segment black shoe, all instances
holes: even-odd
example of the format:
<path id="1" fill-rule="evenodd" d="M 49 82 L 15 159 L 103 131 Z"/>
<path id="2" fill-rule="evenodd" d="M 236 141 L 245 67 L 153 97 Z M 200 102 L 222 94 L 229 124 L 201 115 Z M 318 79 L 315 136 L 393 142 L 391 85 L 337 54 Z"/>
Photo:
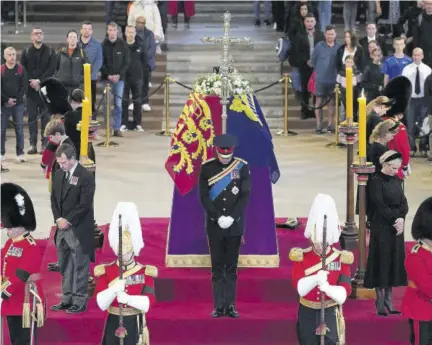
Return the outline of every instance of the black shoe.
<path id="1" fill-rule="evenodd" d="M 378 316 L 388 316 L 387 312 L 385 310 L 385 305 L 383 292 L 381 288 L 376 288 L 376 299 L 375 303 L 376 313 Z"/>
<path id="2" fill-rule="evenodd" d="M 66 310 L 66 313 L 71 314 L 76 314 L 81 313 L 86 311 L 86 306 L 78 306 L 74 305 L 72 306 Z"/>
<path id="3" fill-rule="evenodd" d="M 378 307 L 378 305 L 376 301 L 375 302 L 376 314 L 379 316 L 384 316 L 384 317 L 388 316 L 388 315 L 384 308 L 382 308 Z"/>
<path id="4" fill-rule="evenodd" d="M 123 137 L 123 135 L 121 131 L 119 130 L 114 130 L 113 132 L 113 136 L 118 137 Z"/>
<path id="5" fill-rule="evenodd" d="M 398 315 L 402 313 L 401 312 L 394 309 L 393 308 L 392 288 L 386 288 L 385 291 L 384 305 L 388 312 L 388 314 L 394 315 Z"/>
<path id="6" fill-rule="evenodd" d="M 28 149 L 27 154 L 32 155 L 37 154 L 38 152 L 36 146 L 31 146 L 29 150 Z"/>
<path id="7" fill-rule="evenodd" d="M 259 19 L 255 20 L 255 25 L 256 27 L 260 27 L 261 25 L 261 23 Z"/>
<path id="8" fill-rule="evenodd" d="M 56 312 L 61 311 L 67 310 L 73 306 L 70 304 L 66 304 L 62 302 L 61 303 L 51 306 L 51 310 Z"/>
<path id="9" fill-rule="evenodd" d="M 218 307 L 214 309 L 211 315 L 212 315 L 213 318 L 217 318 L 221 317 L 225 315 L 225 309 L 222 307 Z"/>
<path id="10" fill-rule="evenodd" d="M 1 173 L 5 173 L 9 172 L 9 169 L 7 168 L 3 168 L 5 167 L 1 166 Z"/>
<path id="11" fill-rule="evenodd" d="M 226 314 L 230 317 L 233 318 L 237 318 L 239 317 L 239 313 L 236 310 L 234 305 L 230 305 L 227 310 Z"/>
<path id="12" fill-rule="evenodd" d="M 265 21 L 264 19 L 264 23 L 266 26 L 270 26 L 271 25 L 270 21 L 266 19 Z"/>
<path id="13" fill-rule="evenodd" d="M 59 272 L 59 267 L 58 262 L 54 262 L 56 263 L 49 263 L 48 266 L 48 270 L 50 271 Z"/>

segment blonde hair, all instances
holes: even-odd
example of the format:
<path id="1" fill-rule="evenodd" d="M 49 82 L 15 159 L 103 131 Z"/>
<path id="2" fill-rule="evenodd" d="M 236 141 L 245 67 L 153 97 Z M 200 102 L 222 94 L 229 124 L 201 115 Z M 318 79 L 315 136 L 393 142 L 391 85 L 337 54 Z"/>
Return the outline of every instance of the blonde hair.
<path id="1" fill-rule="evenodd" d="M 57 119 L 53 119 L 46 125 L 44 133 L 44 136 L 47 137 L 51 135 L 55 135 L 56 133 L 60 133 L 60 135 L 65 135 L 65 129 L 64 124 L 61 120 Z"/>
<path id="2" fill-rule="evenodd" d="M 379 96 L 367 104 L 366 108 L 366 112 L 368 116 L 370 116 L 369 115 L 375 106 L 384 105 L 389 102 L 392 101 L 386 96 Z M 386 106 L 389 108 L 390 108 L 390 106 Z"/>
<path id="3" fill-rule="evenodd" d="M 381 165 L 388 164 L 390 164 L 396 161 L 402 161 L 402 159 L 400 155 L 397 151 L 391 150 L 389 150 L 384 153 L 384 154 L 380 156 L 379 160 Z M 393 159 L 386 161 L 388 159 L 392 157 L 390 156 L 395 156 Z"/>
<path id="4" fill-rule="evenodd" d="M 394 133 L 395 131 L 390 129 L 394 128 L 396 124 L 397 123 L 393 120 L 389 119 L 378 124 L 374 129 L 369 139 L 369 143 L 372 144 L 372 143 L 377 141 L 377 140 L 385 138 L 386 135 L 390 133 Z"/>
<path id="5" fill-rule="evenodd" d="M 10 46 L 4 49 L 4 58 L 7 58 L 7 54 L 10 53 L 14 52 L 16 55 L 16 49 L 13 47 Z"/>

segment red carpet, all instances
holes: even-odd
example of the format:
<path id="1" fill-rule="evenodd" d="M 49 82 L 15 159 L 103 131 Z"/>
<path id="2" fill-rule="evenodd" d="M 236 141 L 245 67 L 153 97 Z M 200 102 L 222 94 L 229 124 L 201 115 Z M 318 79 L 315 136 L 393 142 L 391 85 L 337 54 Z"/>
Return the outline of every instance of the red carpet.
<path id="1" fill-rule="evenodd" d="M 168 218 L 142 218 L 145 246 L 139 261 L 145 264 L 157 265 L 159 269 L 159 277 L 156 282 L 156 288 L 158 303 L 148 314 L 148 321 L 153 345 L 239 345 L 243 344 L 252 345 L 297 345 L 295 328 L 298 295 L 291 285 L 291 263 L 288 258 L 289 249 L 295 246 L 305 247 L 307 243 L 303 236 L 304 225 L 295 231 L 278 230 L 278 235 L 281 264 L 280 269 L 242 269 L 239 273 L 237 306 L 242 318 L 235 320 L 225 318 L 214 320 L 209 317 L 212 308 L 211 285 L 209 269 L 181 269 L 164 267 L 165 252 L 168 222 Z M 347 331 L 347 345 L 400 345 L 408 343 L 408 330 L 407 323 L 402 317 L 394 316 L 384 318 L 375 316 L 373 301 L 357 301 L 349 300 L 344 307 Z M 39 345 L 97 345 L 101 343 L 103 328 L 103 313 L 97 308 L 94 298 L 89 301 L 87 313 L 77 316 L 51 312 L 48 307 L 48 319 L 44 328 L 38 330 Z M 38 242 L 46 247 L 42 267 L 47 307 L 60 302 L 61 284 L 59 273 L 46 271 L 47 264 L 56 260 L 56 252 L 52 239 Z M 112 255 L 108 256 L 98 252 L 97 257 L 98 263 L 111 261 L 116 258 Z M 399 307 L 403 289 L 395 289 L 396 306 Z M 6 329 L 4 345 L 11 345 Z"/>

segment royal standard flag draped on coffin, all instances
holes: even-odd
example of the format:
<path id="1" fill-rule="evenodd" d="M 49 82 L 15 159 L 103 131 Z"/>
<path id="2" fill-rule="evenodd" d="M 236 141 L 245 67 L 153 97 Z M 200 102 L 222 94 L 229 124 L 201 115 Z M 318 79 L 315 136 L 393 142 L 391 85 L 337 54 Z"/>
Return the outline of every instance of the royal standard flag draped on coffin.
<path id="1" fill-rule="evenodd" d="M 214 156 L 213 143 L 214 136 L 222 134 L 221 129 L 221 121 L 222 107 L 219 96 L 206 96 L 195 93 L 191 93 L 184 107 L 172 137 L 170 153 L 165 166 L 179 192 L 184 195 L 191 191 L 197 184 L 202 163 Z M 273 149 L 272 137 L 266 121 L 255 95 L 249 94 L 232 96 L 227 109 L 227 132 L 237 137 L 238 143 L 235 152 L 235 156 L 246 160 L 251 167 L 269 167 L 271 182 L 276 183 L 280 175 L 277 161 Z"/>

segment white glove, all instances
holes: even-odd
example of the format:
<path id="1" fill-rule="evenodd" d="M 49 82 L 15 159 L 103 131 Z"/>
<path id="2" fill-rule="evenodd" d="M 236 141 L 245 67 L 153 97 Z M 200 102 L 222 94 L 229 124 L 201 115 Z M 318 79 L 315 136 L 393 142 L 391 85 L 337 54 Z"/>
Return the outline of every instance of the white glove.
<path id="1" fill-rule="evenodd" d="M 150 301 L 148 297 L 149 296 L 133 295 L 128 295 L 127 305 L 134 308 L 144 312 L 148 312 L 150 305 Z"/>
<path id="2" fill-rule="evenodd" d="M 233 224 L 234 220 L 231 216 L 227 216 L 226 218 L 225 216 L 225 224 L 227 227 L 228 228 Z"/>
<path id="3" fill-rule="evenodd" d="M 115 282 L 111 288 L 114 293 L 118 294 L 120 292 L 125 291 L 125 287 L 126 281 L 124 280 L 117 280 L 119 281 Z"/>
<path id="4" fill-rule="evenodd" d="M 222 216 L 218 219 L 218 223 L 221 228 L 224 229 L 228 228 L 227 222 L 227 217 L 223 216 Z"/>
<path id="5" fill-rule="evenodd" d="M 118 303 L 123 304 L 128 304 L 128 301 L 130 296 L 126 293 L 123 291 L 121 291 L 117 293 L 117 299 Z"/>
<path id="6" fill-rule="evenodd" d="M 322 284 L 328 281 L 328 275 L 329 273 L 330 272 L 321 270 L 315 275 L 317 280 L 317 284 Z"/>
<path id="7" fill-rule="evenodd" d="M 322 292 L 332 299 L 338 304 L 340 305 L 344 303 L 347 297 L 347 293 L 344 287 L 340 286 L 329 285 L 328 281 L 323 283 L 319 284 L 318 287 Z"/>

